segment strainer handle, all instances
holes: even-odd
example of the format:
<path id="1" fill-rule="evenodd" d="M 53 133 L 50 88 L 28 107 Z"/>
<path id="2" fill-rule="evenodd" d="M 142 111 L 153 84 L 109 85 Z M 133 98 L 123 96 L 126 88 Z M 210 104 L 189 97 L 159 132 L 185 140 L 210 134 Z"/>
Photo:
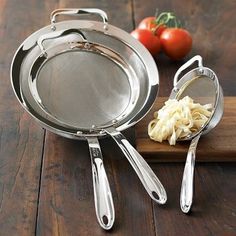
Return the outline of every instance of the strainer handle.
<path id="1" fill-rule="evenodd" d="M 59 31 L 51 32 L 47 34 L 42 35 L 37 41 L 37 43 L 40 48 L 40 49 L 45 56 L 47 55 L 46 52 L 45 47 L 44 49 L 43 42 L 46 40 L 53 39 L 68 35 L 74 33 L 78 34 L 81 37 L 82 41 L 87 41 L 83 33 L 78 29 L 73 29 L 73 28 L 71 29 L 63 30 Z"/>
<path id="2" fill-rule="evenodd" d="M 54 32 L 56 30 L 56 26 L 55 25 L 56 21 L 56 17 L 59 15 L 68 15 L 73 16 L 93 14 L 93 15 L 95 14 L 101 17 L 103 21 L 104 25 L 104 29 L 107 30 L 108 28 L 108 18 L 106 13 L 102 10 L 95 8 L 64 8 L 60 9 L 57 9 L 52 12 L 50 18 L 51 24 L 51 28 Z"/>
<path id="3" fill-rule="evenodd" d="M 135 171 L 147 192 L 152 199 L 159 204 L 165 204 L 167 200 L 167 195 L 165 190 L 163 186 L 160 181 L 147 163 L 143 158 L 120 132 L 116 130 L 112 127 L 109 128 L 104 131 L 107 132 L 113 138 L 120 148 Z"/>
<path id="4" fill-rule="evenodd" d="M 180 74 L 186 69 L 190 66 L 196 61 L 198 61 L 198 67 L 201 68 L 203 67 L 202 58 L 200 55 L 197 55 L 195 56 L 189 60 L 178 69 L 174 77 L 173 86 L 176 87 L 178 80 Z"/>
<path id="5" fill-rule="evenodd" d="M 184 170 L 181 188 L 180 197 L 180 205 L 182 212 L 187 213 L 190 211 L 192 205 L 194 188 L 194 171 L 196 155 L 196 150 L 199 139 L 201 135 L 201 133 L 196 136 L 196 137 L 192 139 L 188 152 Z"/>
<path id="6" fill-rule="evenodd" d="M 94 193 L 94 198 L 96 215 L 99 223 L 103 229 L 107 230 L 111 229 L 114 223 L 115 218 L 115 214 L 112 195 L 104 166 L 102 154 L 98 140 L 96 137 L 87 137 L 91 159 L 92 167 L 92 173 Z"/>

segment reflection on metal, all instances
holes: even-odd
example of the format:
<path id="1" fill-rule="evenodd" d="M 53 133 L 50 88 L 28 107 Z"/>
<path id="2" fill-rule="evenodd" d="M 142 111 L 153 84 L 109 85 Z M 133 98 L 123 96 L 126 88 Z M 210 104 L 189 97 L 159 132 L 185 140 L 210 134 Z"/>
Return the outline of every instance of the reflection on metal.
<path id="1" fill-rule="evenodd" d="M 193 191 L 194 167 L 195 165 L 196 151 L 197 145 L 201 135 L 203 135 L 207 133 L 217 125 L 221 119 L 223 114 L 223 93 L 217 77 L 215 73 L 210 69 L 203 66 L 202 60 L 201 56 L 197 55 L 191 59 L 178 69 L 174 77 L 173 85 L 174 87 L 170 95 L 170 99 L 177 98 L 175 99 L 180 99 L 186 96 L 191 97 L 194 101 L 204 105 L 205 104 L 212 104 L 213 107 L 210 118 L 208 120 L 201 129 L 185 138 L 180 139 L 177 141 L 191 140 L 191 143 L 188 152 L 183 175 L 180 197 L 180 203 L 181 209 L 184 213 L 188 213 L 190 210 L 192 205 Z M 180 74 L 196 61 L 198 62 L 198 67 L 192 70 L 187 73 L 179 80 Z"/>

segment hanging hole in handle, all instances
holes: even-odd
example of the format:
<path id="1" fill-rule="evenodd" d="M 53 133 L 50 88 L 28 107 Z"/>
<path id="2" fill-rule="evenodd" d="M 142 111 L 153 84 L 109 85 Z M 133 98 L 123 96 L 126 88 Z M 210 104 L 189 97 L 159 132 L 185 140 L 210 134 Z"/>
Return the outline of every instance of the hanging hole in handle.
<path id="1" fill-rule="evenodd" d="M 167 196 L 165 191 L 161 193 L 160 194 L 162 195 L 158 195 L 155 191 L 152 191 L 152 195 L 158 204 L 163 205 L 165 204 L 167 200 Z"/>
<path id="2" fill-rule="evenodd" d="M 181 206 L 181 208 L 182 212 L 186 214 L 190 214 L 192 212 L 191 207 L 190 205 L 183 205 L 185 206 Z"/>
<path id="3" fill-rule="evenodd" d="M 155 191 L 152 191 L 152 195 L 155 199 L 159 201 L 160 199 L 158 195 Z"/>
<path id="4" fill-rule="evenodd" d="M 105 215 L 102 216 L 102 220 L 105 226 L 106 225 L 109 223 L 108 219 L 109 218 Z"/>

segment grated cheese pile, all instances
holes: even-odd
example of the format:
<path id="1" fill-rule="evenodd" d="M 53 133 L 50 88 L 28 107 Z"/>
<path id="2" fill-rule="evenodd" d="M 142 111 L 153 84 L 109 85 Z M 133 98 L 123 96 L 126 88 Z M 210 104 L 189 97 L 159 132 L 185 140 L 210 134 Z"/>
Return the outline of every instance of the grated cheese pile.
<path id="1" fill-rule="evenodd" d="M 198 103 L 194 103 L 193 98 L 192 100 L 189 96 L 185 96 L 185 97 L 179 100 L 174 99 L 170 99 L 166 101 L 164 106 L 158 111 L 153 114 L 155 119 L 150 122 L 148 126 L 148 133 L 151 139 L 160 142 L 164 140 L 168 140 L 170 145 L 175 145 L 178 138 L 184 138 L 193 132 L 199 131 L 211 115 L 212 104 L 202 105 Z"/>

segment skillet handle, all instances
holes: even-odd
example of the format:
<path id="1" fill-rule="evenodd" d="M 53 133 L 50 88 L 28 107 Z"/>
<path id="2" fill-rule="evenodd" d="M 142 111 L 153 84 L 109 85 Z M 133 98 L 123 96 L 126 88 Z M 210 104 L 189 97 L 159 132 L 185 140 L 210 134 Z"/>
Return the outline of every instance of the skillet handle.
<path id="1" fill-rule="evenodd" d="M 108 28 L 108 18 L 106 13 L 102 10 L 95 8 L 64 8 L 62 9 L 57 9 L 52 12 L 50 18 L 51 24 L 51 28 L 54 32 L 56 30 L 56 26 L 55 25 L 56 21 L 56 17 L 59 15 L 67 15 L 74 16 L 83 15 L 87 14 L 85 15 L 91 14 L 89 15 L 95 14 L 101 17 L 103 21 L 104 25 L 104 30 L 107 30 Z"/>
<path id="2" fill-rule="evenodd" d="M 112 196 L 109 184 L 103 163 L 103 159 L 99 143 L 97 138 L 95 137 L 87 137 L 87 142 L 88 140 L 90 154 L 91 158 L 92 168 L 93 186 L 94 190 L 94 198 L 96 215 L 99 223 L 103 229 L 107 230 L 111 229 L 114 223 L 115 218 L 115 214 Z"/>
<path id="3" fill-rule="evenodd" d="M 113 128 L 109 128 L 104 131 L 108 133 L 108 134 L 112 136 L 112 137 L 118 145 L 128 160 L 135 171 L 147 192 L 152 199 L 159 204 L 164 204 L 167 200 L 167 195 L 165 190 L 163 186 L 160 181 L 147 163 L 143 158 L 120 132 L 113 129 Z"/>
<path id="4" fill-rule="evenodd" d="M 198 66 L 200 69 L 203 68 L 202 57 L 199 55 L 197 55 L 195 56 L 189 60 L 178 69 L 174 77 L 173 84 L 174 87 L 176 87 L 178 80 L 179 75 L 186 69 L 190 66 L 196 61 L 198 61 Z"/>
<path id="5" fill-rule="evenodd" d="M 47 56 L 46 51 L 43 45 L 43 42 L 46 40 L 53 39 L 68 35 L 74 33 L 78 34 L 81 38 L 83 43 L 87 41 L 83 33 L 78 29 L 73 29 L 73 28 L 71 29 L 64 30 L 58 31 L 57 31 L 42 35 L 37 41 L 37 43 L 41 50 L 44 55 Z"/>

